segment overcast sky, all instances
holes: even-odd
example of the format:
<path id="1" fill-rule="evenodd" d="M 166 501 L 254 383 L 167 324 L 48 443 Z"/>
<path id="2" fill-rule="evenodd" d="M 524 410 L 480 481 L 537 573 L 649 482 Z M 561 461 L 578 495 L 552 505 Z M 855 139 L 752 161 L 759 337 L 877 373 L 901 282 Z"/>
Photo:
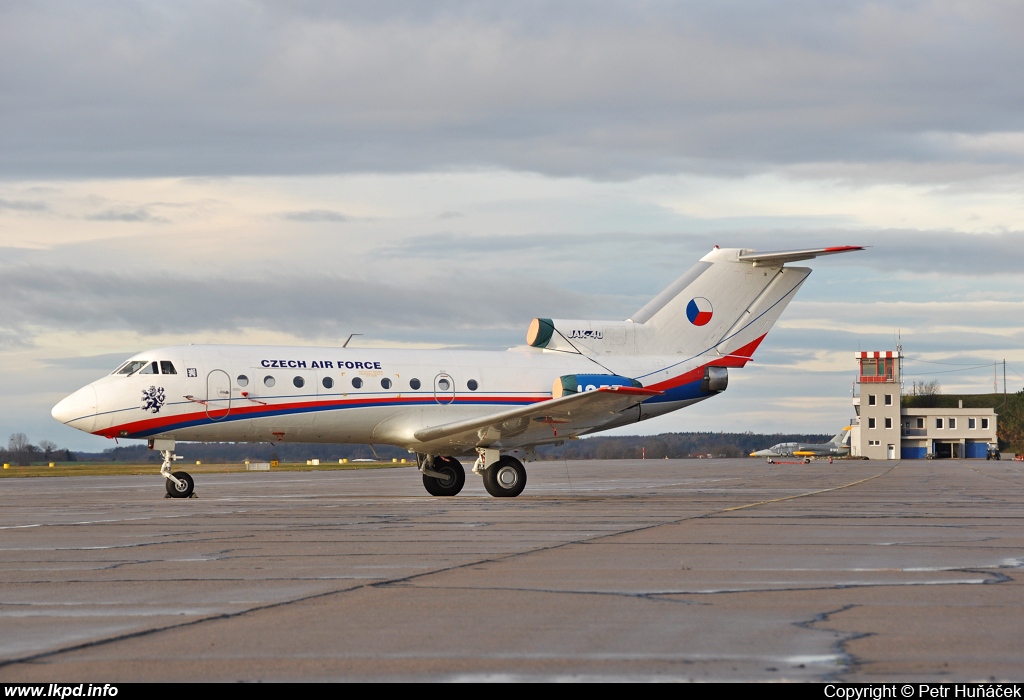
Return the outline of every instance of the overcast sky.
<path id="1" fill-rule="evenodd" d="M 112 445 L 55 423 L 48 413 L 55 402 L 144 348 L 187 342 L 337 344 L 355 331 L 360 345 L 503 348 L 522 343 L 532 317 L 626 318 L 716 244 L 769 250 L 793 246 L 870 245 L 868 252 L 814 261 L 814 273 L 747 369 L 733 372 L 726 395 L 639 427 L 646 431 L 836 432 L 849 418 L 854 351 L 891 349 L 901 335 L 908 382 L 937 379 L 947 391 L 992 391 L 994 362 L 1006 359 L 1008 389 L 1024 387 L 1024 9 L 1020 2 L 353 2 L 96 2 L 0 3 L 0 441 L 16 431 L 76 449 L 101 450 Z"/>

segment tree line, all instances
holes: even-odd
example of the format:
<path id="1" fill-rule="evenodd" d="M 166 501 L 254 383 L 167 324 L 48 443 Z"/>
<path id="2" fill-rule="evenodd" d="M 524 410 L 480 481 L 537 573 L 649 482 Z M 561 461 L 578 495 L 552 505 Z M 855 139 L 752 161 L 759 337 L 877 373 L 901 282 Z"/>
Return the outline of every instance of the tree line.
<path id="1" fill-rule="evenodd" d="M 769 434 L 696 432 L 692 433 L 672 433 L 650 436 L 627 436 L 619 437 L 597 436 L 566 440 L 560 445 L 546 445 L 537 448 L 538 457 L 543 460 L 584 459 L 642 459 L 728 457 L 742 457 L 780 442 L 825 442 L 833 436 L 821 434 Z M 384 461 L 403 458 L 412 459 L 412 455 L 402 448 L 379 445 L 301 443 L 178 443 L 176 451 L 189 461 L 197 460 L 209 463 L 241 463 L 246 460 L 259 461 L 304 462 L 311 459 L 319 459 L 324 462 L 346 459 L 378 459 Z M 142 463 L 159 463 L 162 455 L 147 448 L 145 443 L 111 448 L 98 453 L 78 453 L 78 461 Z"/>
<path id="2" fill-rule="evenodd" d="M 0 449 L 0 459 L 3 463 L 19 466 L 28 466 L 34 463 L 42 462 L 46 463 L 75 461 L 76 457 L 73 453 L 66 449 L 59 448 L 56 443 L 49 440 L 41 440 L 38 445 L 31 444 L 26 434 L 18 432 L 10 436 L 6 449 Z"/>

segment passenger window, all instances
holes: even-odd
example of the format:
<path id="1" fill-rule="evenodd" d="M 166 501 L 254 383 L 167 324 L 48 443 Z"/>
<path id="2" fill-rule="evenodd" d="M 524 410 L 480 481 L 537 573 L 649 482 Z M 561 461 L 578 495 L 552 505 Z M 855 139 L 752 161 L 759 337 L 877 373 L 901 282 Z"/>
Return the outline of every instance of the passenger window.
<path id="1" fill-rule="evenodd" d="M 449 390 L 451 385 L 448 379 L 444 378 L 440 378 L 437 383 L 438 387 L 441 391 L 445 391 Z"/>
<path id="2" fill-rule="evenodd" d="M 158 374 L 157 365 L 155 361 L 151 363 L 140 372 L 140 374 Z"/>
<path id="3" fill-rule="evenodd" d="M 381 380 L 381 385 L 383 389 L 390 389 L 392 385 L 392 383 L 390 379 L 386 377 Z"/>
<path id="4" fill-rule="evenodd" d="M 173 375 L 177 373 L 172 362 L 168 361 L 160 361 L 160 370 L 162 374 L 166 374 Z"/>
<path id="5" fill-rule="evenodd" d="M 249 382 L 247 375 L 239 375 L 236 380 L 239 387 L 246 387 Z"/>
<path id="6" fill-rule="evenodd" d="M 410 381 L 410 387 L 414 390 L 418 390 L 421 386 L 421 381 L 417 378 L 412 378 Z"/>
<path id="7" fill-rule="evenodd" d="M 324 377 L 322 381 L 323 388 L 329 389 L 333 388 L 334 382 L 333 378 L 329 377 Z"/>
<path id="8" fill-rule="evenodd" d="M 354 377 L 351 382 L 353 387 L 357 389 L 361 388 L 363 384 L 363 383 L 362 379 L 358 377 Z"/>
<path id="9" fill-rule="evenodd" d="M 468 380 L 467 385 L 468 389 L 472 391 L 476 391 L 478 387 L 478 384 L 476 380 L 472 379 Z"/>
<path id="10" fill-rule="evenodd" d="M 301 376 L 297 376 L 293 378 L 293 383 L 296 388 L 302 388 L 304 385 L 304 380 Z"/>
<path id="11" fill-rule="evenodd" d="M 265 386 L 269 388 L 275 386 L 276 382 L 275 378 L 269 375 L 264 378 L 264 382 Z"/>

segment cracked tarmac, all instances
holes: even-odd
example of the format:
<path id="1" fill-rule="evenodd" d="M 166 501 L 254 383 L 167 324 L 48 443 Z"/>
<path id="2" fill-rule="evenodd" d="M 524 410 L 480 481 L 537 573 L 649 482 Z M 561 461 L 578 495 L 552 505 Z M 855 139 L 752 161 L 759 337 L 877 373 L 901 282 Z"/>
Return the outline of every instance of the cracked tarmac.
<path id="1" fill-rule="evenodd" d="M 456 498 L 430 498 L 413 469 L 203 475 L 194 500 L 164 499 L 160 476 L 5 479 L 0 482 L 0 682 L 311 680 L 849 681 L 862 682 L 1022 680 L 1024 665 L 1022 566 L 1024 562 L 1024 463 L 991 461 L 867 461 L 772 466 L 752 459 L 532 462 L 527 490 L 517 499 L 490 499 L 476 476 Z"/>

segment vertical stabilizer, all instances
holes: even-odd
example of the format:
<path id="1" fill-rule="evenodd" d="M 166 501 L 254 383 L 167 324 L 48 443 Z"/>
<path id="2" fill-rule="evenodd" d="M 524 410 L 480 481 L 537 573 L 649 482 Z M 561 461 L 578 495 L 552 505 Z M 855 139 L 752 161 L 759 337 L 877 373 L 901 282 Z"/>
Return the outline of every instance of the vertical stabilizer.
<path id="1" fill-rule="evenodd" d="M 710 353 L 723 358 L 723 365 L 743 364 L 778 318 L 810 272 L 808 268 L 790 268 L 776 258 L 765 259 L 762 265 L 754 250 L 742 249 L 715 249 L 667 289 L 632 316 L 630 320 L 643 326 L 637 333 L 637 354 L 678 355 L 695 356 Z"/>

